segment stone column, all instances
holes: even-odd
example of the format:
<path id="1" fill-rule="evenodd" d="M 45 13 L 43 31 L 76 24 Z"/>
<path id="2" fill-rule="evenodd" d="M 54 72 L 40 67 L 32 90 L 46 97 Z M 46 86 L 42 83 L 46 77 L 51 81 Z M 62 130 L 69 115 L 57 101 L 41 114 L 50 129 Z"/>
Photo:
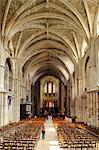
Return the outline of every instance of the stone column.
<path id="1" fill-rule="evenodd" d="M 31 102 L 31 89 L 29 89 L 28 92 L 29 102 Z"/>
<path id="2" fill-rule="evenodd" d="M 56 105 L 59 109 L 59 102 L 60 104 L 59 99 L 59 80 L 56 85 L 55 93 L 56 99 Z"/>
<path id="3" fill-rule="evenodd" d="M 4 81 L 5 67 L 5 52 L 3 48 L 3 44 L 1 42 L 0 45 L 0 89 L 4 90 Z"/>
<path id="4" fill-rule="evenodd" d="M 79 93 L 78 95 L 79 88 L 79 84 L 78 77 L 76 75 L 75 82 L 75 86 L 76 90 L 75 88 L 75 94 L 76 96 L 75 101 L 76 113 L 77 119 L 75 120 L 79 121 Z"/>
<path id="5" fill-rule="evenodd" d="M 99 84 L 99 50 L 99 46 L 98 45 L 98 49 L 97 52 L 98 50 L 97 54 L 98 52 L 97 57 L 97 85 L 98 83 Z M 99 90 L 99 85 L 98 88 Z M 99 43 L 97 44 L 99 45 Z"/>
<path id="6" fill-rule="evenodd" d="M 89 111 L 90 115 L 89 113 L 90 117 L 89 124 L 93 126 L 94 126 L 93 117 L 93 106 L 94 108 L 93 103 L 93 96 L 94 92 L 92 91 L 88 92 L 90 93 L 90 101 L 89 101 L 90 113 Z"/>
<path id="7" fill-rule="evenodd" d="M 19 121 L 20 119 L 20 80 L 18 78 L 14 78 L 14 105 L 13 109 L 14 113 L 13 111 L 14 115 L 14 121 Z"/>
<path id="8" fill-rule="evenodd" d="M 11 95 L 7 92 L 9 91 L 0 91 L 0 126 L 2 126 L 7 125 L 10 121 L 14 121 L 12 119 L 12 113 L 13 115 L 12 108 L 12 104 L 11 106 L 7 104 L 9 103 L 8 99 L 8 95 Z"/>
<path id="9" fill-rule="evenodd" d="M 38 81 L 37 86 L 37 90 L 36 88 L 37 94 L 37 113 L 39 116 L 40 112 L 40 81 Z"/>
<path id="10" fill-rule="evenodd" d="M 91 125 L 94 126 L 94 117 L 93 119 L 94 115 L 94 91 L 91 92 L 92 96 L 92 99 L 91 104 L 92 102 L 91 111 Z"/>
<path id="11" fill-rule="evenodd" d="M 64 108 L 64 104 L 65 92 L 63 83 L 61 83 L 61 112 L 64 112 L 66 110 Z"/>
<path id="12" fill-rule="evenodd" d="M 87 95 L 84 102 L 84 108 L 83 112 L 84 120 L 83 120 L 86 124 L 87 122 Z"/>
<path id="13" fill-rule="evenodd" d="M 94 104 L 93 106 L 94 102 L 94 91 L 91 92 L 92 97 L 91 104 L 92 105 L 91 108 L 91 125 L 94 126 L 93 118 L 94 120 L 93 115 Z"/>
<path id="14" fill-rule="evenodd" d="M 98 86 L 99 82 L 99 35 L 96 40 L 95 38 L 95 48 L 94 53 L 95 51 L 96 64 L 96 77 L 97 81 L 96 86 L 97 84 L 97 90 L 99 90 L 99 84 Z"/>
<path id="15" fill-rule="evenodd" d="M 90 93 L 88 91 L 87 96 L 87 124 L 90 125 Z"/>
<path id="16" fill-rule="evenodd" d="M 87 104 L 86 105 L 87 99 L 86 93 L 83 93 L 81 97 L 81 112 L 82 116 L 81 114 L 81 120 L 82 122 L 86 122 L 86 118 L 87 112 L 86 108 Z"/>
<path id="17" fill-rule="evenodd" d="M 61 111 L 61 82 L 59 80 L 59 111 Z"/>
<path id="18" fill-rule="evenodd" d="M 65 86 L 65 112 L 67 116 L 67 86 Z"/>
<path id="19" fill-rule="evenodd" d="M 4 123 L 4 99 L 5 99 L 5 91 L 4 91 L 4 74 L 5 74 L 5 62 L 4 63 L 5 59 L 4 59 L 4 53 L 3 53 L 3 49 L 0 49 L 0 126 L 3 126 Z M 1 45 L 0 45 L 1 46 Z M 1 48 L 1 47 L 0 48 Z"/>
<path id="20" fill-rule="evenodd" d="M 75 97 L 76 93 L 75 90 L 76 86 L 75 88 L 73 77 L 72 79 L 71 88 L 70 86 L 71 90 L 71 107 L 70 105 L 71 111 L 71 116 L 76 116 L 76 107 L 75 109 L 76 105 L 75 103 L 76 101 Z"/>
<path id="21" fill-rule="evenodd" d="M 89 59 L 90 63 L 89 67 L 90 71 L 89 69 L 90 74 L 89 79 L 90 86 L 90 90 L 94 90 L 96 87 L 96 61 L 95 48 L 95 37 L 92 37 L 90 43 L 90 61 Z"/>
<path id="22" fill-rule="evenodd" d="M 96 93 L 96 127 L 99 128 L 99 91 L 97 92 Z"/>
<path id="23" fill-rule="evenodd" d="M 32 85 L 31 89 L 31 93 L 32 105 L 32 114 L 34 117 L 34 86 Z"/>
<path id="24" fill-rule="evenodd" d="M 40 108 L 44 107 L 43 106 L 43 82 L 41 80 L 40 85 Z"/>
<path id="25" fill-rule="evenodd" d="M 22 91 L 21 95 L 22 93 L 23 102 L 24 104 L 24 87 L 22 83 Z"/>
<path id="26" fill-rule="evenodd" d="M 81 98 L 80 97 L 76 97 L 75 103 L 76 107 L 76 115 L 77 119 L 75 120 L 79 121 L 77 122 L 82 121 L 81 118 L 82 117 L 81 110 Z"/>
<path id="27" fill-rule="evenodd" d="M 23 95 L 22 93 L 23 97 L 24 100 L 23 100 L 25 104 L 26 100 L 26 93 L 27 95 L 26 89 L 26 85 L 23 85 Z"/>
<path id="28" fill-rule="evenodd" d="M 93 97 L 93 125 L 95 128 L 96 124 L 96 92 L 94 92 Z"/>
<path id="29" fill-rule="evenodd" d="M 7 93 L 4 93 L 3 102 L 3 125 L 7 125 L 8 123 L 9 116 L 8 115 L 8 98 Z"/>
<path id="30" fill-rule="evenodd" d="M 93 107 L 93 92 L 90 91 L 90 125 L 92 125 L 92 113 L 93 109 L 92 111 Z"/>
<path id="31" fill-rule="evenodd" d="M 18 81 L 17 85 L 18 83 L 17 87 L 18 86 L 17 99 L 17 119 L 19 122 L 20 118 L 20 98 L 21 100 L 20 93 L 20 83 L 21 83 L 20 79 L 16 79 L 18 80 L 17 83 Z"/>
<path id="32" fill-rule="evenodd" d="M 78 78 L 77 76 L 77 104 L 76 102 L 77 109 L 76 107 L 77 111 L 77 115 L 78 121 L 83 121 L 81 120 L 82 118 L 82 109 L 81 102 L 82 104 L 81 99 L 81 97 L 83 84 L 83 79 L 80 75 Z"/>
<path id="33" fill-rule="evenodd" d="M 84 108 L 84 113 L 83 111 L 84 115 L 84 122 L 87 123 L 87 113 L 88 115 L 87 110 L 87 106 L 88 108 L 87 103 L 87 93 L 85 91 L 85 95 Z"/>
<path id="34" fill-rule="evenodd" d="M 83 89 L 83 78 L 79 76 L 77 79 L 78 79 L 78 96 L 81 96 Z"/>
<path id="35" fill-rule="evenodd" d="M 5 70 L 5 66 L 1 64 L 0 67 L 0 89 L 4 89 L 4 78 Z"/>
<path id="36" fill-rule="evenodd" d="M 4 95 L 3 91 L 0 91 L 0 126 L 3 126 L 3 121 L 4 117 L 3 114 L 4 116 L 3 111 L 3 104 L 4 106 L 3 102 L 4 104 L 3 98 L 4 100 Z"/>
<path id="37" fill-rule="evenodd" d="M 75 92 L 75 115 L 78 116 L 78 101 L 77 88 L 77 81 L 78 83 L 77 78 L 75 74 L 75 90 L 74 88 Z M 78 120 L 78 119 L 77 118 L 77 120 Z"/>
<path id="38" fill-rule="evenodd" d="M 9 122 L 14 122 L 13 118 L 13 114 L 14 104 L 14 98 L 12 94 L 12 98 L 11 105 L 9 111 Z"/>

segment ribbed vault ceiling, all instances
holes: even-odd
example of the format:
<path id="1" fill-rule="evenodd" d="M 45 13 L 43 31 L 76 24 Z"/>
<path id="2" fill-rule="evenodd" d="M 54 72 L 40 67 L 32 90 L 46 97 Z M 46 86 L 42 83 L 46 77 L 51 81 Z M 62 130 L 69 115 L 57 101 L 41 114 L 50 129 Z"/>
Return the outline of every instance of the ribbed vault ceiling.
<path id="1" fill-rule="evenodd" d="M 76 66 L 79 62 L 79 60 L 83 57 L 84 53 L 84 49 L 82 49 L 83 45 L 83 41 L 85 41 L 87 45 L 85 49 L 90 46 L 90 39 L 96 29 L 95 25 L 98 21 L 97 16 L 99 9 L 99 0 L 41 0 L 0 0 L 1 12 L 0 11 L 1 16 L 0 20 L 1 24 L 1 35 L 4 47 L 9 53 L 12 57 L 16 59 L 19 65 L 19 69 L 22 69 L 25 75 L 30 74 L 31 78 L 37 79 L 41 76 L 48 74 L 53 74 L 53 75 L 57 74 L 57 76 L 61 78 L 64 82 L 69 79 L 71 75 L 74 71 Z"/>

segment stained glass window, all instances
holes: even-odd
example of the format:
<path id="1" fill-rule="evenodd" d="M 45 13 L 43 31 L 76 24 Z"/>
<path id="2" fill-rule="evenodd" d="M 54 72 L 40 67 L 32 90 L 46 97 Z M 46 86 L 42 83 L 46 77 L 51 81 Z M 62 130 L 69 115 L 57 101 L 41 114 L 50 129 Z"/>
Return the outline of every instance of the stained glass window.
<path id="1" fill-rule="evenodd" d="M 55 93 L 55 84 L 53 84 L 53 93 Z"/>
<path id="2" fill-rule="evenodd" d="M 52 93 L 52 84 L 53 83 L 49 82 L 48 87 L 48 93 Z"/>
<path id="3" fill-rule="evenodd" d="M 44 93 L 50 93 L 48 94 L 55 93 L 56 92 L 56 88 L 54 83 L 52 82 L 46 82 L 46 84 L 44 86 Z"/>
<path id="4" fill-rule="evenodd" d="M 44 93 L 47 93 L 47 82 L 44 86 Z"/>

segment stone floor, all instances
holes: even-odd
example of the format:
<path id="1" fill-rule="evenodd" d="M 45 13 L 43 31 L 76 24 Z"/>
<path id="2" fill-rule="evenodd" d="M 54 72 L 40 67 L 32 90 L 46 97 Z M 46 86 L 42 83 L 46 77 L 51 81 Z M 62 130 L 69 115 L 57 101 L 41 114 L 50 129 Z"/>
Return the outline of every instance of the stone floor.
<path id="1" fill-rule="evenodd" d="M 45 135 L 45 139 L 42 139 L 42 136 L 38 142 L 36 150 L 62 150 L 59 146 L 59 141 L 58 140 L 56 131 L 52 120 L 47 120 L 45 124 L 45 131 L 46 131 Z"/>

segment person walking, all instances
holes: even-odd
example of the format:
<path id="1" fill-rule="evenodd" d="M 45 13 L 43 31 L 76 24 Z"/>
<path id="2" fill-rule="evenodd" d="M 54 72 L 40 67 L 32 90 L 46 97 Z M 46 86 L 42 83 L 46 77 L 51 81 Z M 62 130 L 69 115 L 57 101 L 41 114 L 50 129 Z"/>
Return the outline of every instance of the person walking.
<path id="1" fill-rule="evenodd" d="M 45 127 L 43 125 L 42 130 L 42 139 L 45 139 Z"/>

